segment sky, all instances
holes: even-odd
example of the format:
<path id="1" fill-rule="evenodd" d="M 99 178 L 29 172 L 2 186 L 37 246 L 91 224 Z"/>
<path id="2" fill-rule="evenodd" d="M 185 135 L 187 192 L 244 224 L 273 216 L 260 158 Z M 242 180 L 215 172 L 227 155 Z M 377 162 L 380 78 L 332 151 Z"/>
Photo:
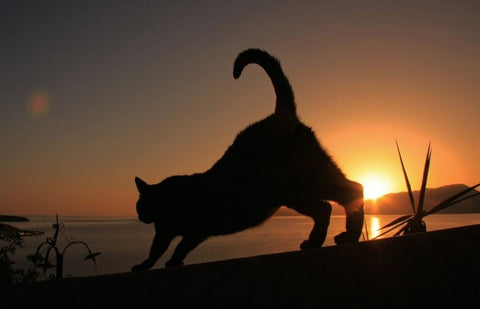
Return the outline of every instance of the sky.
<path id="1" fill-rule="evenodd" d="M 245 48 L 261 48 L 279 58 L 295 92 L 298 113 L 302 121 L 314 130 L 320 142 L 350 179 L 384 185 L 387 192 L 398 192 L 406 189 L 395 143 L 398 142 L 413 189 L 419 189 L 428 144 L 433 145 L 428 188 L 462 182 L 470 186 L 480 182 L 479 142 L 480 116 L 480 1 L 100 1 L 26 1 L 0 0 L 0 214 L 126 216 L 135 215 L 135 204 L 138 194 L 134 181 L 135 175 L 150 183 L 157 183 L 169 176 L 206 171 L 220 158 L 240 130 L 272 113 L 275 105 L 274 90 L 265 72 L 258 66 L 249 65 L 237 81 L 232 76 L 233 60 Z"/>

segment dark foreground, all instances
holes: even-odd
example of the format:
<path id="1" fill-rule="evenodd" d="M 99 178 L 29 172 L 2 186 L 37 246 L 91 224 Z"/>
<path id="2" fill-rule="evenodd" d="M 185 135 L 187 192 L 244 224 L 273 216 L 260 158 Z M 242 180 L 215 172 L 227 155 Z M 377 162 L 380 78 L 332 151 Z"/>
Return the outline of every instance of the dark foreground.
<path id="1" fill-rule="evenodd" d="M 284 308 L 288 306 L 294 308 L 371 307 L 395 307 L 400 308 L 425 306 L 452 307 L 477 307 L 480 299 L 480 225 L 462 227 L 412 235 L 302 251 L 291 252 L 186 266 L 174 269 L 160 269 L 142 272 L 74 278 L 52 281 L 42 281 L 32 284 L 5 289 L 0 301 L 0 308 L 25 308 L 38 306 L 52 308 Z"/>

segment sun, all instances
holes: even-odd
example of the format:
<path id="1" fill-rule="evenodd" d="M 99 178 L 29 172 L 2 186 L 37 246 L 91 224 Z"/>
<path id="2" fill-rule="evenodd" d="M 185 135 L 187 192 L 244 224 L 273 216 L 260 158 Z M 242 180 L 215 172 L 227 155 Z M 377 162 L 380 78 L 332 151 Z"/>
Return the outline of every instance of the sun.
<path id="1" fill-rule="evenodd" d="M 381 196 L 391 192 L 392 188 L 391 182 L 389 178 L 379 174 L 367 174 L 359 179 L 360 183 L 364 186 L 364 199 L 376 199 Z"/>

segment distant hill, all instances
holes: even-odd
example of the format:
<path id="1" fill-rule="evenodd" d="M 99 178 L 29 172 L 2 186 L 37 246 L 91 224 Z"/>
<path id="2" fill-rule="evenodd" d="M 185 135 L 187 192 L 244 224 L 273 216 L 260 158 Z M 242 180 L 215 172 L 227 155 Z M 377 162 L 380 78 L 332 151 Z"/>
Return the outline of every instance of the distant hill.
<path id="1" fill-rule="evenodd" d="M 414 214 L 408 196 L 408 192 L 400 192 L 398 193 L 393 193 L 382 196 L 375 201 L 371 200 L 366 200 L 365 203 L 366 214 Z M 439 203 L 455 194 L 460 192 L 468 188 L 468 186 L 463 184 L 453 184 L 435 188 L 427 188 L 425 196 L 424 210 L 429 210 Z M 480 213 L 480 195 L 463 201 L 437 213 L 442 214 Z M 419 195 L 419 191 L 414 191 L 415 205 L 418 205 Z M 479 192 L 475 190 L 468 195 Z"/>
<path id="2" fill-rule="evenodd" d="M 393 214 L 392 215 L 414 214 L 408 196 L 408 192 L 400 192 L 398 193 L 390 193 L 378 198 L 376 201 L 370 200 L 365 200 L 365 213 L 371 215 Z M 424 209 L 429 210 L 439 203 L 455 194 L 461 192 L 469 187 L 463 184 L 453 184 L 435 188 L 427 188 L 425 199 Z M 468 199 L 439 212 L 441 214 L 480 213 L 480 194 L 478 196 Z M 299 215 L 296 211 L 282 206 L 275 214 L 277 216 L 284 216 Z M 343 207 L 333 203 L 332 215 L 344 215 Z M 414 191 L 414 197 L 416 205 L 418 205 L 419 195 L 419 191 Z M 477 189 L 468 194 L 478 193 Z"/>

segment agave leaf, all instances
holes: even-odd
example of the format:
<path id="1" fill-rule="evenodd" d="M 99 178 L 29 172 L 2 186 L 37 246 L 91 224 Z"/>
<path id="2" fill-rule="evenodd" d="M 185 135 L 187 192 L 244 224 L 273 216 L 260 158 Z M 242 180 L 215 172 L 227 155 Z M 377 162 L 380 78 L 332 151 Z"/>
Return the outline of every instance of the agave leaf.
<path id="1" fill-rule="evenodd" d="M 407 222 L 408 225 L 408 221 L 412 219 L 410 218 L 414 216 L 413 215 L 409 215 L 409 218 L 400 222 L 399 222 L 394 226 L 386 231 L 378 235 L 373 238 L 372 239 L 372 240 L 382 236 L 397 228 L 403 224 L 405 224 Z M 397 236 L 397 233 L 394 235 Z M 403 227 L 402 231 L 404 229 Z M 380 228 L 379 230 L 381 230 Z"/>
<path id="2" fill-rule="evenodd" d="M 411 221 L 410 219 L 403 227 L 394 234 L 394 236 L 398 236 L 403 232 L 404 234 L 404 232 L 407 228 L 409 225 Z"/>
<path id="3" fill-rule="evenodd" d="M 415 213 L 415 206 L 413 193 L 411 187 L 406 171 L 403 161 L 398 144 L 397 140 L 396 143 L 396 145 L 402 168 L 402 169 L 406 183 L 406 184 L 408 191 L 409 197 L 413 212 Z"/>
<path id="4" fill-rule="evenodd" d="M 449 204 L 449 206 L 456 204 L 463 201 L 474 197 L 480 195 L 480 192 L 476 192 L 478 193 L 475 193 L 471 195 L 461 198 Z"/>
<path id="5" fill-rule="evenodd" d="M 480 192 L 477 192 L 477 193 L 464 197 L 449 203 L 449 204 L 444 207 L 440 209 L 436 209 L 432 212 L 427 214 L 432 214 L 439 211 L 447 208 L 458 203 L 476 196 L 480 195 Z M 438 206 L 437 204 L 436 208 Z"/>
<path id="6" fill-rule="evenodd" d="M 382 230 L 383 229 L 407 220 L 414 216 L 412 215 L 405 215 L 396 219 L 384 226 L 378 229 L 378 230 Z"/>
<path id="7" fill-rule="evenodd" d="M 425 163 L 423 174 L 422 182 L 420 192 L 418 208 L 417 207 L 416 215 L 417 215 L 421 217 L 423 214 L 423 209 L 426 190 L 426 186 L 428 175 L 430 163 L 431 153 L 431 143 L 429 143 Z"/>
<path id="8" fill-rule="evenodd" d="M 448 198 L 431 209 L 429 211 L 425 212 L 424 216 L 426 216 L 434 213 L 444 209 L 459 202 L 468 198 L 470 198 L 479 194 L 480 194 L 480 192 L 461 199 L 459 199 L 461 197 L 469 192 L 473 190 L 477 187 L 480 186 L 480 183 L 477 184 L 466 189 Z M 457 201 L 458 198 L 459 200 Z"/>
<path id="9" fill-rule="evenodd" d="M 463 201 L 479 195 L 480 195 L 480 192 L 477 192 L 477 193 L 464 197 L 449 203 L 443 207 L 438 209 L 432 209 L 427 213 L 426 211 L 424 216 L 435 213 L 441 210 L 443 210 L 447 208 Z M 438 205 L 434 208 L 436 208 L 440 205 Z"/>

